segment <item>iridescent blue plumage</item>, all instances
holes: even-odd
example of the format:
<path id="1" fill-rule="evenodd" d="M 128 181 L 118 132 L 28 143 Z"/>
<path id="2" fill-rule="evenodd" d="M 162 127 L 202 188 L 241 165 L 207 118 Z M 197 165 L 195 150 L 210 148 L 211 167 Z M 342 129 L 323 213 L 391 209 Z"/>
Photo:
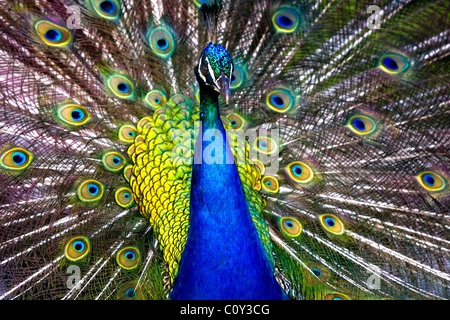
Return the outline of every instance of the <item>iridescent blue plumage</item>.
<path id="1" fill-rule="evenodd" d="M 214 78 L 226 74 L 228 81 L 222 82 L 228 85 L 232 61 L 225 49 L 218 45 L 209 44 L 202 54 L 209 69 L 213 71 L 214 75 L 209 74 L 197 75 L 200 87 L 200 108 L 201 132 L 198 136 L 194 153 L 194 160 L 191 184 L 190 207 L 190 226 L 186 245 L 182 255 L 177 277 L 170 298 L 177 299 L 249 299 L 255 300 L 287 298 L 275 278 L 273 268 L 270 264 L 251 218 L 241 182 L 219 113 L 218 92 L 230 91 L 229 87 L 218 88 Z M 213 152 L 209 151 L 213 143 L 215 146 Z M 214 81 L 208 83 L 203 80 L 209 79 Z"/>

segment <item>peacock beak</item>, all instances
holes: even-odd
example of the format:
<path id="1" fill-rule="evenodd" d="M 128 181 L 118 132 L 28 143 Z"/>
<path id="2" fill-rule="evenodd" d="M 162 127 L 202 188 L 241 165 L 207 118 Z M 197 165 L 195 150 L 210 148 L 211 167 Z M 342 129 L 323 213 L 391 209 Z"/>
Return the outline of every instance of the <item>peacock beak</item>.
<path id="1" fill-rule="evenodd" d="M 222 71 L 221 74 L 218 79 L 217 82 L 218 88 L 217 88 L 222 96 L 223 96 L 227 105 L 230 103 L 231 95 L 230 84 L 230 80 L 228 79 Z"/>

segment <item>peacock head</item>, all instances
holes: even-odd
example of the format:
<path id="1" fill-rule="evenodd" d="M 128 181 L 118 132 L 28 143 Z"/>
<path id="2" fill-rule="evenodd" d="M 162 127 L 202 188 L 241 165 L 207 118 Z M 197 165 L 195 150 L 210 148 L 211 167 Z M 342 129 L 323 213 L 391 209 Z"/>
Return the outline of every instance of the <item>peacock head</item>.
<path id="1" fill-rule="evenodd" d="M 228 52 L 221 46 L 210 42 L 207 47 L 203 50 L 197 67 L 195 71 L 199 84 L 204 87 L 209 88 L 215 91 L 219 94 L 223 96 L 227 104 L 229 104 L 231 95 L 230 86 L 230 81 L 233 70 L 233 62 Z"/>

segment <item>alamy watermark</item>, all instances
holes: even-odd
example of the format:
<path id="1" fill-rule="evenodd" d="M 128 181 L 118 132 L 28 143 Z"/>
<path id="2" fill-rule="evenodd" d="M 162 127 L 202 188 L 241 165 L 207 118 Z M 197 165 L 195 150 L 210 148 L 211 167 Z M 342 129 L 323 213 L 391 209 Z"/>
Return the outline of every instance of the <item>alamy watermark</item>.
<path id="1" fill-rule="evenodd" d="M 66 273 L 71 274 L 68 278 L 66 282 L 67 287 L 68 289 L 72 289 L 75 288 L 81 279 L 81 271 L 79 266 L 75 265 L 71 265 L 67 268 Z"/>
<path id="2" fill-rule="evenodd" d="M 367 21 L 367 28 L 372 29 L 370 30 L 380 29 L 381 25 L 380 19 L 382 14 L 381 11 L 380 7 L 376 5 L 371 5 L 367 8 L 366 13 L 371 14 Z"/>
<path id="3" fill-rule="evenodd" d="M 370 289 L 379 290 L 381 287 L 381 278 L 379 274 L 377 273 L 375 273 L 370 276 L 369 277 L 366 282 L 367 288 Z"/>
<path id="4" fill-rule="evenodd" d="M 67 20 L 66 23 L 68 29 L 81 29 L 81 14 L 80 7 L 76 5 L 72 5 L 68 7 L 67 8 L 67 13 L 71 14 Z"/>

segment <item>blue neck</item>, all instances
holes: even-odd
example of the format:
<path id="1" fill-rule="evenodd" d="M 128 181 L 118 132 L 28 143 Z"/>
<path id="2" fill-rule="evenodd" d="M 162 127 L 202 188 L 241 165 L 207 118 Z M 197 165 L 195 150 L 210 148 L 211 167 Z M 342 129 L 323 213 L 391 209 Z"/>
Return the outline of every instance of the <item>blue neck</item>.
<path id="1" fill-rule="evenodd" d="M 218 299 L 222 300 L 237 299 L 281 299 L 286 298 L 273 274 L 273 269 L 268 260 L 250 215 L 237 169 L 227 142 L 224 128 L 219 116 L 217 94 L 200 90 L 202 131 L 198 136 L 195 148 L 190 200 L 190 223 L 187 242 L 181 258 L 178 273 L 170 299 Z M 208 129 L 216 129 L 214 136 L 215 142 L 205 141 Z M 223 147 L 211 152 L 213 143 L 217 144 L 219 140 Z M 214 156 L 218 163 L 212 164 Z"/>

